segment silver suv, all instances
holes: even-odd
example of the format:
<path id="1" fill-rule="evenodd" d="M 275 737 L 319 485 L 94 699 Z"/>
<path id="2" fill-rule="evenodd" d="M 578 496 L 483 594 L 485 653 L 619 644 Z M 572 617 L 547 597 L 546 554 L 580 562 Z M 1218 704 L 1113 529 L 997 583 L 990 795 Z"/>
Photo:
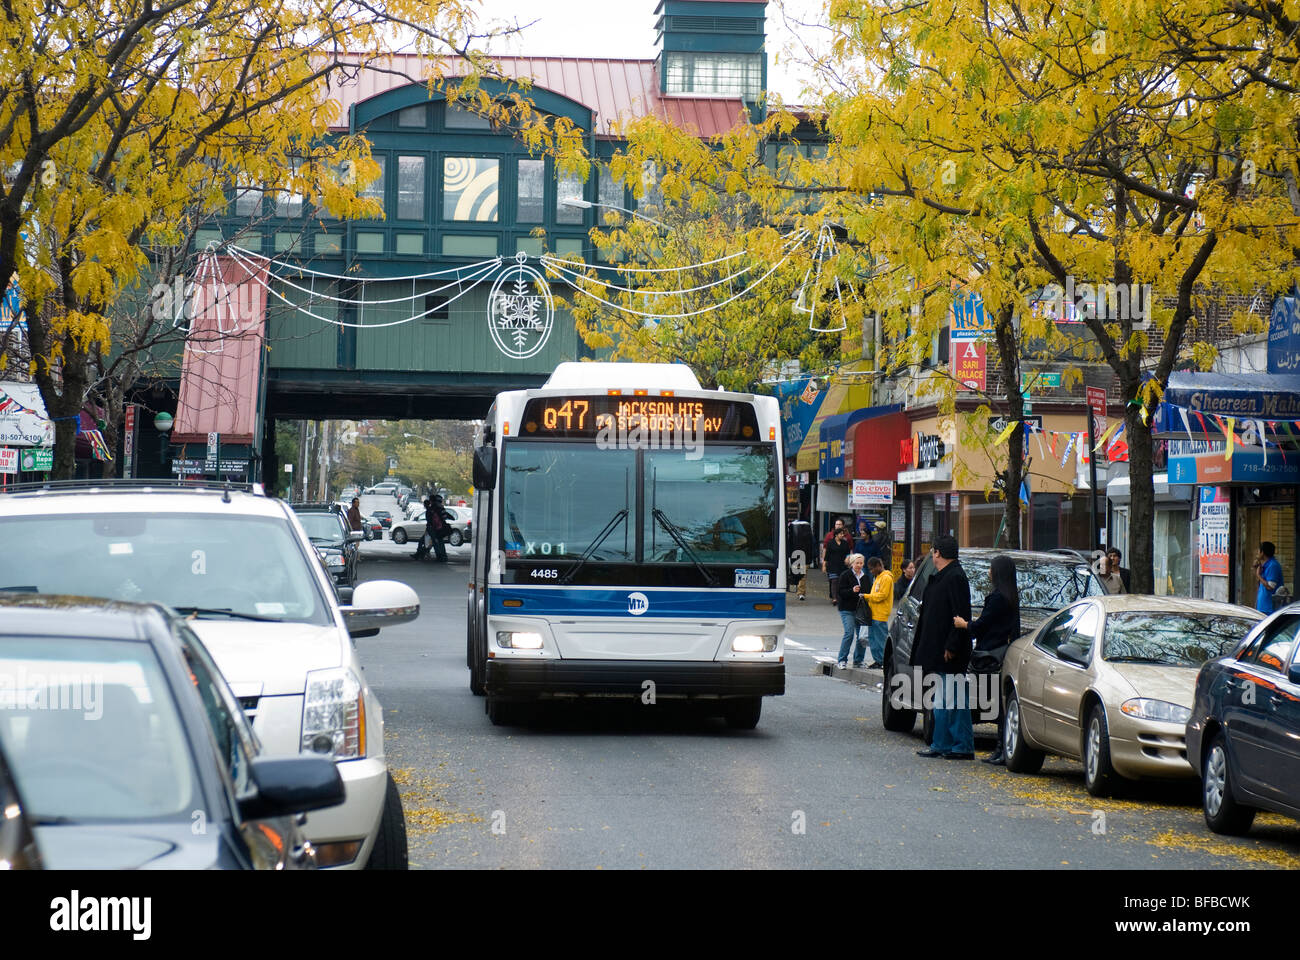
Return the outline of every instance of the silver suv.
<path id="1" fill-rule="evenodd" d="M 406 826 L 399 796 L 385 762 L 382 707 L 366 681 L 352 640 L 418 617 L 419 601 L 411 587 L 392 581 L 369 581 L 355 588 L 350 606 L 341 606 L 304 530 L 287 503 L 264 496 L 257 485 L 200 486 L 162 479 L 158 481 L 75 481 L 11 487 L 0 498 L 0 591 L 79 595 L 164 604 L 188 616 L 250 720 L 268 755 L 316 754 L 334 758 L 347 792 L 343 805 L 313 813 L 305 830 L 323 867 L 406 868 Z"/>

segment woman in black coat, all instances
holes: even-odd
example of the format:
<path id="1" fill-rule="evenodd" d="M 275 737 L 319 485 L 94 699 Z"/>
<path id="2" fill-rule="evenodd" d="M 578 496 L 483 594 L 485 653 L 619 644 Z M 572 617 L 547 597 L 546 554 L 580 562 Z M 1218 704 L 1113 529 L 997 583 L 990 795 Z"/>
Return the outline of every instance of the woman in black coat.
<path id="1" fill-rule="evenodd" d="M 969 624 L 960 617 L 954 618 L 954 626 L 969 627 L 970 634 L 976 639 L 975 650 L 992 654 L 999 664 L 1009 645 L 1019 637 L 1021 631 L 1018 590 L 1014 560 L 1006 556 L 998 556 L 993 559 L 990 569 L 992 592 L 986 596 L 981 616 Z M 1004 764 L 1002 711 L 999 710 L 999 735 L 996 749 L 984 762 L 996 765 Z"/>

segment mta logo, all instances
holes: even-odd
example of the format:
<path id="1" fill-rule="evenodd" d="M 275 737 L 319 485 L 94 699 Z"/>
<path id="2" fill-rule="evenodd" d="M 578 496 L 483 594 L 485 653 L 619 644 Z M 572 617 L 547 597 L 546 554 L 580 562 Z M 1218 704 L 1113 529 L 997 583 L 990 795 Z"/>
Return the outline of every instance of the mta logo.
<path id="1" fill-rule="evenodd" d="M 638 616 L 643 614 L 648 610 L 649 604 L 648 597 L 644 594 L 640 592 L 635 592 L 628 595 L 628 613 L 634 616 Z"/>

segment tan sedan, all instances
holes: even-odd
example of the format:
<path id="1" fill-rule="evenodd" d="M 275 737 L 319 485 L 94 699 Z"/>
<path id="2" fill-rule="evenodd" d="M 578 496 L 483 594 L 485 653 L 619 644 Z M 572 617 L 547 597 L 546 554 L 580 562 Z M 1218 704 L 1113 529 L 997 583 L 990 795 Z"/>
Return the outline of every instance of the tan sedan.
<path id="1" fill-rule="evenodd" d="M 1196 777 L 1197 772 L 1187 760 L 1185 737 L 1198 669 L 1204 662 L 1228 654 L 1263 615 L 1249 608 L 1209 601 L 1153 596 L 1110 595 L 1082 600 L 1062 610 L 1010 647 L 1003 662 L 1002 687 L 1005 712 L 1003 731 L 1006 766 L 1013 772 L 1037 772 L 1047 752 L 1083 762 L 1086 789 L 1093 795 L 1108 795 L 1120 779 Z"/>

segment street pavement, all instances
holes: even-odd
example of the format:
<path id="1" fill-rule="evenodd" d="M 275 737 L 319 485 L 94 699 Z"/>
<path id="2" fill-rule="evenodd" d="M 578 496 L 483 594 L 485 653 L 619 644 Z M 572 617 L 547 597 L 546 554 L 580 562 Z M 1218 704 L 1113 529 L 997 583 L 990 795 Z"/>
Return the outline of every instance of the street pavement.
<path id="1" fill-rule="evenodd" d="M 1083 789 L 1080 764 L 1049 758 L 1040 776 L 1015 775 L 980 763 L 917 758 L 921 735 L 888 733 L 880 726 L 880 673 L 854 673 L 863 683 L 825 676 L 817 657 L 834 656 L 840 635 L 839 617 L 812 582 L 804 604 L 789 596 L 786 696 L 766 699 L 758 729 L 742 732 L 662 700 L 655 706 L 615 703 L 553 705 L 526 727 L 493 727 L 468 687 L 465 634 L 469 547 L 449 548 L 447 565 L 412 560 L 414 547 L 383 541 L 362 544 L 361 579 L 401 579 L 419 592 L 422 608 L 419 620 L 357 641 L 367 675 L 385 708 L 387 757 L 403 793 L 412 868 L 1009 868 L 1132 868 L 1199 869 L 1300 867 L 1300 823 L 1262 813 L 1247 839 L 1220 838 L 1204 827 L 1196 782 L 1133 785 L 1122 799 L 1094 800 Z"/>

